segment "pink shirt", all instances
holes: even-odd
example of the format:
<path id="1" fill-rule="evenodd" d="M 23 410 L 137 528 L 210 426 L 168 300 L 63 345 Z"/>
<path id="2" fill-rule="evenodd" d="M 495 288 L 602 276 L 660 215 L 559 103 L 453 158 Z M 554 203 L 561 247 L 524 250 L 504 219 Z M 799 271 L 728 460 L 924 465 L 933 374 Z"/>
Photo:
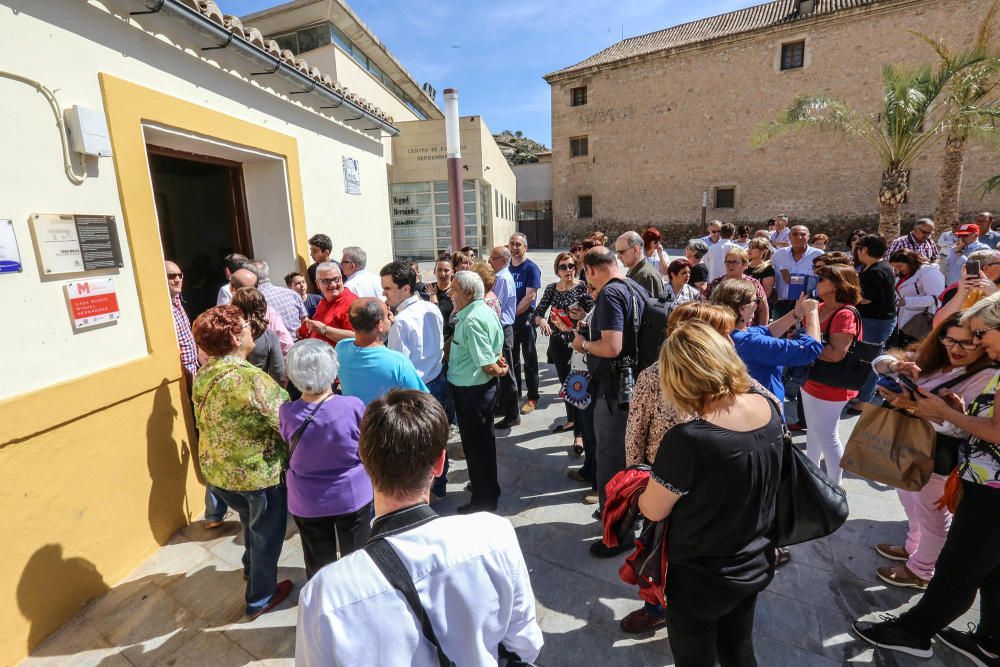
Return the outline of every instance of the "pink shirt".
<path id="1" fill-rule="evenodd" d="M 287 356 L 288 351 L 294 342 L 277 311 L 272 307 L 268 305 L 266 315 L 267 325 L 267 329 L 274 331 L 278 337 L 282 355 Z"/>

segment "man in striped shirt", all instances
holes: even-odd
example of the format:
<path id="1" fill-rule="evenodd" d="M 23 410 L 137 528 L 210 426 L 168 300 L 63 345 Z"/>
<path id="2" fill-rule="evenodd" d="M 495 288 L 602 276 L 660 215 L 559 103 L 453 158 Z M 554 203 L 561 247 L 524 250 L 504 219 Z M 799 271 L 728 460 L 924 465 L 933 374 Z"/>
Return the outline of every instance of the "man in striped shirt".
<path id="1" fill-rule="evenodd" d="M 180 350 L 180 356 L 182 365 L 188 378 L 188 386 L 190 387 L 192 377 L 198 367 L 198 356 L 189 318 L 183 307 L 181 296 L 183 285 L 183 274 L 179 266 L 168 259 L 165 263 L 165 267 L 172 308 L 176 336 Z"/>

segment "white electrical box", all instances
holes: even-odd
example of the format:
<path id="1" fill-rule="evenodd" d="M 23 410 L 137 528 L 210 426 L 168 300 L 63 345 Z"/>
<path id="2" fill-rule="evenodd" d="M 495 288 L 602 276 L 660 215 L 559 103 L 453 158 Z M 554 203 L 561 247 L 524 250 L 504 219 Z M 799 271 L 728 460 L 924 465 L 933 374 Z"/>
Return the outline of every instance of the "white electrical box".
<path id="1" fill-rule="evenodd" d="M 112 156 L 112 151 L 106 119 L 102 111 L 74 105 L 64 111 L 66 127 L 70 141 L 70 147 L 73 152 L 91 156 L 103 157 Z"/>

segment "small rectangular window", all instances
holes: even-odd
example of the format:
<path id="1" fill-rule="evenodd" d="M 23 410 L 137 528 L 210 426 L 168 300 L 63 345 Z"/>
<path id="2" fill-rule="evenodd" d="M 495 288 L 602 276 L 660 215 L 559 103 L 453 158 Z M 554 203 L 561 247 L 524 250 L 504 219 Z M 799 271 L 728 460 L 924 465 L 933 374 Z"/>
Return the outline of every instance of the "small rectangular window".
<path id="1" fill-rule="evenodd" d="M 782 44 L 781 59 L 781 70 L 793 69 L 803 67 L 804 59 L 804 41 Z"/>
<path id="2" fill-rule="evenodd" d="M 571 88 L 571 106 L 581 106 L 587 104 L 587 86 L 583 86 L 579 87 Z"/>
<path id="3" fill-rule="evenodd" d="M 731 209 L 735 207 L 735 188 L 716 188 L 714 192 L 714 208 L 719 209 Z"/>
<path id="4" fill-rule="evenodd" d="M 582 219 L 585 218 L 592 218 L 592 196 L 587 195 L 585 196 L 578 196 L 577 207 L 577 217 Z"/>
<path id="5" fill-rule="evenodd" d="M 327 22 L 316 26 L 303 29 L 298 31 L 299 48 L 301 53 L 304 53 L 326 45 L 331 42 L 330 26 Z"/>
<path id="6" fill-rule="evenodd" d="M 588 156 L 588 136 L 581 136 L 579 137 L 571 137 L 570 141 L 571 157 Z"/>

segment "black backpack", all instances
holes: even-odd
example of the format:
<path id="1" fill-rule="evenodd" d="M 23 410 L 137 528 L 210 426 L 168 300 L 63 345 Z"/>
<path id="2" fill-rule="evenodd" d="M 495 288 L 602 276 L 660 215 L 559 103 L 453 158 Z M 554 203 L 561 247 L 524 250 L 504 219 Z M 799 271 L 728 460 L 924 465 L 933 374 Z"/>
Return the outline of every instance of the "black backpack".
<path id="1" fill-rule="evenodd" d="M 635 348 L 637 353 L 638 371 L 642 370 L 658 362 L 660 349 L 664 341 L 667 321 L 673 301 L 666 294 L 658 297 L 649 296 L 645 289 L 640 291 L 634 288 L 640 286 L 630 279 L 626 279 L 625 283 L 632 295 L 634 301 L 641 300 L 644 306 L 643 315 L 637 327 L 635 322 L 637 310 L 633 302 L 633 318 L 632 327 L 635 334 Z"/>

